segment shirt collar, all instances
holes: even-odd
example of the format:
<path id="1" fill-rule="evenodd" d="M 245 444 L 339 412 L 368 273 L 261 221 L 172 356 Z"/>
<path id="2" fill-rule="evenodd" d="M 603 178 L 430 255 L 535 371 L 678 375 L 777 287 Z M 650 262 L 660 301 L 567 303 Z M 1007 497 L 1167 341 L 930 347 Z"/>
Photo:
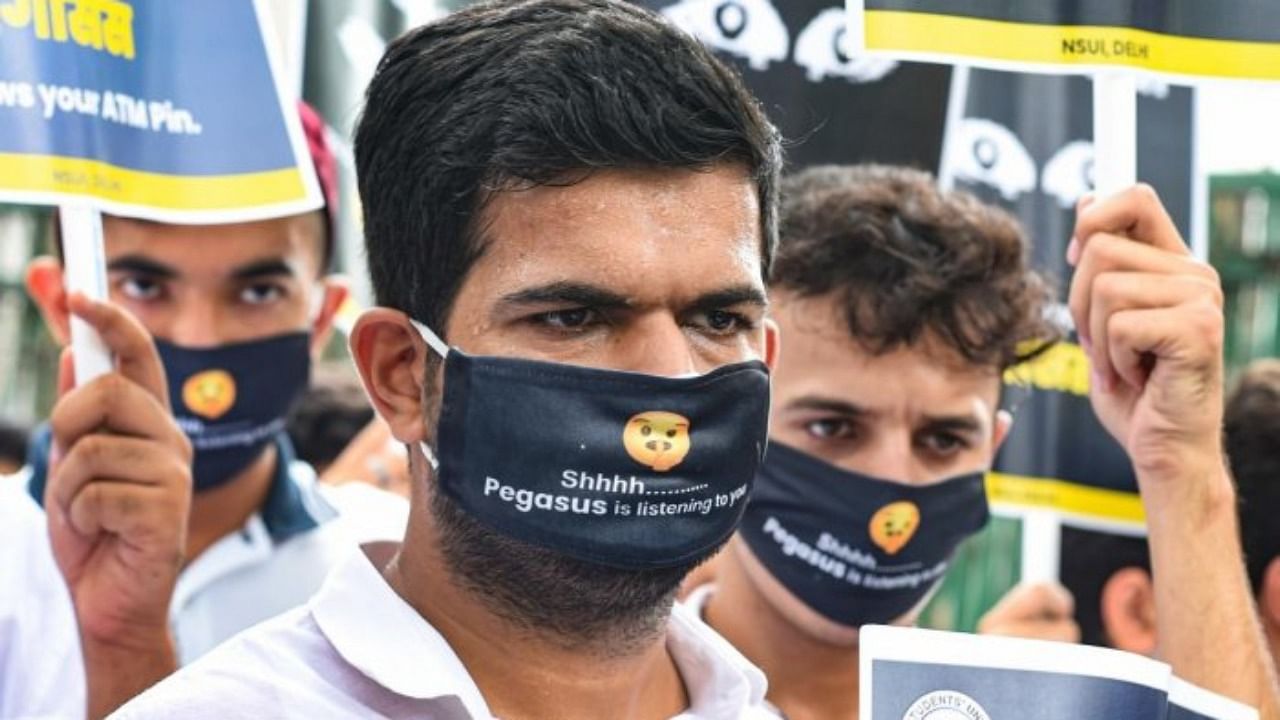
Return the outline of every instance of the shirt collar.
<path id="1" fill-rule="evenodd" d="M 491 713 L 478 687 L 445 638 L 395 592 L 361 551 L 355 550 L 334 570 L 311 602 L 311 613 L 321 631 L 344 660 L 381 686 L 402 696 L 425 700 L 452 696 L 460 699 L 471 718 L 492 718 Z"/>
<path id="2" fill-rule="evenodd" d="M 417 699 L 458 698 L 473 718 L 493 717 L 477 685 L 446 639 L 410 606 L 388 584 L 362 552 L 354 551 L 332 574 L 311 603 L 312 617 L 339 655 L 359 671 L 391 692 Z M 744 708 L 762 708 L 766 686 L 765 675 L 687 608 L 675 606 L 668 628 L 667 645 L 690 694 L 690 706 L 679 718 L 740 718 Z"/>
<path id="3" fill-rule="evenodd" d="M 678 603 L 673 609 L 668 629 L 667 647 L 679 670 L 690 697 L 690 708 L 679 718 L 739 718 L 746 709 L 763 707 L 766 690 L 765 675 L 704 622 L 689 608 Z"/>
<path id="4" fill-rule="evenodd" d="M 336 517 L 336 511 L 318 494 L 314 473 L 305 463 L 297 461 L 295 451 L 287 435 L 280 433 L 273 440 L 278 455 L 270 487 L 259 513 L 272 541 L 279 544 L 298 534 L 314 529 L 321 523 Z M 33 433 L 27 457 L 30 474 L 28 493 L 42 507 L 48 475 L 48 460 L 52 444 L 52 431 L 48 424 L 40 427 Z"/>

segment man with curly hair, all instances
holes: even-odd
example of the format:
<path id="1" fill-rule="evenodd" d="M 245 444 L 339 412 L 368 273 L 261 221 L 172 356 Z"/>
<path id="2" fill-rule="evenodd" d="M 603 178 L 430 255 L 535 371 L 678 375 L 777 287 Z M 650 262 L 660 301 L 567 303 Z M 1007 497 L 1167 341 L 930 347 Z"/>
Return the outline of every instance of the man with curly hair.
<path id="1" fill-rule="evenodd" d="M 984 526 L 988 513 L 983 477 L 1013 420 L 1000 406 L 1003 372 L 1048 347 L 1059 336 L 1047 313 L 1054 294 L 1028 264 L 1027 241 L 1014 218 L 963 193 L 943 193 L 927 173 L 905 168 L 867 165 L 811 168 L 783 181 L 779 247 L 770 279 L 771 313 L 784 338 L 774 377 L 770 448 L 737 535 L 687 600 L 710 624 L 767 673 L 768 699 L 784 717 L 848 719 L 858 716 L 859 627 L 865 623 L 911 625 L 943 575 L 958 544 Z M 982 622 L 982 631 L 1078 641 L 1070 595 L 1056 585 L 1029 585 L 1016 589 Z M 1138 189 L 1096 211 L 1114 214 L 1116 206 L 1140 215 L 1147 233 L 1164 217 L 1154 196 Z M 1077 286 L 1101 267 L 1095 253 L 1140 243 L 1095 235 L 1077 273 Z M 1196 624 L 1170 615 L 1164 622 L 1180 636 L 1165 649 L 1177 670 L 1178 650 L 1197 643 Z M 1148 481 L 1148 515 L 1167 517 L 1188 509 L 1161 498 L 1164 487 Z M 1093 291 L 1096 312 L 1111 312 L 1129 306 L 1106 295 L 1115 283 L 1098 281 Z M 1111 422 L 1142 475 L 1143 444 Z M 1159 282 L 1197 292 L 1202 284 L 1179 275 Z M 1204 568 L 1178 559 L 1165 576 Z M 1106 401 L 1093 398 L 1105 423 L 1112 420 Z M 1171 257 L 1156 257 L 1161 264 L 1191 274 Z M 1128 357 L 1113 335 L 1113 357 Z M 1085 318 L 1076 287 L 1073 310 Z"/>

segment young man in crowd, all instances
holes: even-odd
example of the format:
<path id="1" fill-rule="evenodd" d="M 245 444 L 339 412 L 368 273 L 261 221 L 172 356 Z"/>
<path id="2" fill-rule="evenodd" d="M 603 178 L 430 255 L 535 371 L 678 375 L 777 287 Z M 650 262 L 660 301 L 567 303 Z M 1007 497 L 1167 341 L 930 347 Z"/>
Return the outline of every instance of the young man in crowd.
<path id="1" fill-rule="evenodd" d="M 478 4 L 393 41 L 370 85 L 355 144 L 371 273 L 379 306 L 362 316 L 351 337 L 352 351 L 375 409 L 410 452 L 414 482 L 410 524 L 397 557 L 384 568 L 355 553 L 308 605 L 231 641 L 121 709 L 120 717 L 201 717 L 702 718 L 736 720 L 762 713 L 763 677 L 730 646 L 672 600 L 683 576 L 731 536 L 767 440 L 768 375 L 777 337 L 765 320 L 765 279 L 774 244 L 779 138 L 737 76 L 689 36 L 648 11 L 617 0 L 536 0 Z"/>
<path id="2" fill-rule="evenodd" d="M 1280 452 L 1275 443 L 1280 434 L 1280 361 L 1265 358 L 1250 365 L 1227 400 L 1225 415 L 1225 446 L 1239 501 L 1239 519 L 1245 562 L 1260 621 L 1273 659 L 1280 662 L 1280 527 L 1274 518 L 1280 505 Z M 1139 538 L 1121 538 L 1078 532 L 1064 535 L 1064 552 L 1074 552 L 1081 557 L 1064 562 L 1064 581 L 1071 575 L 1081 587 L 1079 615 L 1086 642 L 1152 655 L 1159 646 L 1156 595 L 1146 543 Z"/>
<path id="3" fill-rule="evenodd" d="M 907 168 L 869 165 L 812 167 L 783 182 L 779 250 L 771 276 L 771 313 L 784 339 L 774 379 L 769 451 L 738 535 L 714 564 L 714 573 L 687 600 L 705 619 L 766 672 L 770 682 L 769 700 L 788 718 L 854 718 L 858 707 L 858 626 L 870 623 L 911 624 L 940 581 L 958 544 L 985 525 L 988 514 L 983 478 L 1013 420 L 1000 406 L 1003 370 L 1035 355 L 1058 338 L 1046 312 L 1052 292 L 1028 264 L 1024 237 L 1014 218 L 963 193 L 943 194 L 928 173 Z M 1015 591 L 1001 612 L 985 621 L 991 630 L 1061 640 L 1076 640 L 1068 602 L 1045 586 Z"/>
<path id="4" fill-rule="evenodd" d="M 815 167 L 783 182 L 779 251 L 771 277 L 772 312 L 784 339 L 774 383 L 771 445 L 738 534 L 717 563 L 714 584 L 701 586 L 688 600 L 711 625 L 767 673 L 770 703 L 786 718 L 848 719 L 858 717 L 859 627 L 865 623 L 912 624 L 959 543 L 984 525 L 988 515 L 983 476 L 1009 427 L 1010 417 L 998 409 L 1002 374 L 1056 337 L 1044 312 L 1052 296 L 1028 266 L 1023 235 L 1013 218 L 962 193 L 941 193 L 928 174 L 899 167 Z M 1196 681 L 1254 704 L 1272 702 L 1253 628 L 1247 610 L 1230 516 L 1214 505 L 1231 489 L 1220 469 L 1214 418 L 1198 417 L 1214 404 L 1212 383 L 1218 378 L 1221 320 L 1211 273 L 1189 260 L 1153 195 L 1139 189 L 1082 213 L 1078 277 L 1073 294 L 1075 316 L 1114 361 L 1098 365 L 1125 373 L 1108 391 L 1094 390 L 1098 409 L 1138 466 L 1149 511 L 1165 519 L 1151 528 L 1166 575 L 1176 584 L 1179 605 L 1158 620 L 1169 632 L 1163 655 Z M 1016 593 L 983 623 L 987 631 L 1076 640 L 1069 599 L 1041 586 Z M 1203 532 L 1224 544 L 1198 557 L 1173 556 L 1169 548 Z M 1206 385 L 1204 394 L 1185 408 L 1166 394 Z M 1140 379 L 1133 370 L 1134 353 L 1150 353 L 1153 371 Z M 1205 605 L 1227 601 L 1231 613 L 1213 611 L 1215 626 L 1205 626 Z M 1046 624 L 1024 610 L 1038 607 L 1059 620 Z M 1133 241 L 1101 233 L 1116 228 L 1132 233 Z M 1181 461 L 1167 466 L 1156 447 Z M 1147 322 L 1157 335 L 1133 335 Z"/>
<path id="5" fill-rule="evenodd" d="M 32 445 L 28 467 L 0 484 L 0 717 L 101 717 L 164 676 L 241 630 L 302 602 L 315 591 L 332 564 L 359 540 L 349 521 L 367 529 L 379 515 L 389 537 L 403 528 L 403 512 L 391 496 L 370 503 L 330 505 L 337 495 L 319 490 L 310 467 L 297 461 L 282 428 L 290 405 L 306 386 L 311 358 L 323 347 L 346 289 L 328 274 L 332 221 L 325 210 L 280 219 L 218 226 L 180 226 L 105 216 L 103 233 L 111 302 L 96 302 L 66 292 L 59 260 L 50 256 L 32 261 L 27 286 L 58 342 L 66 344 L 72 315 L 94 326 L 115 357 L 115 371 L 75 387 L 68 350 L 63 354 L 57 406 Z M 318 115 L 303 107 L 303 124 L 330 211 L 336 206 L 334 168 Z M 364 501 L 375 491 L 341 496 Z"/>

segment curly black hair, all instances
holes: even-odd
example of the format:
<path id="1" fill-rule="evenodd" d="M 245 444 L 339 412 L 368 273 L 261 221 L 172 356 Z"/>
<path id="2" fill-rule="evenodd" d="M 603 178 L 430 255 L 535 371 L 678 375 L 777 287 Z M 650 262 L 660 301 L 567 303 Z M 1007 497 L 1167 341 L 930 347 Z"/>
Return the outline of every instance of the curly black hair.
<path id="1" fill-rule="evenodd" d="M 771 287 L 807 298 L 830 295 L 838 299 L 852 337 L 870 353 L 881 354 L 928 339 L 938 339 L 967 363 L 1001 370 L 1031 359 L 1061 338 L 1047 311 L 1055 296 L 1047 281 L 1028 266 L 1027 240 L 1014 217 L 963 192 L 941 192 L 931 174 L 910 168 L 867 164 L 852 166 L 821 166 L 803 170 L 783 180 L 778 249 L 770 279 Z"/>

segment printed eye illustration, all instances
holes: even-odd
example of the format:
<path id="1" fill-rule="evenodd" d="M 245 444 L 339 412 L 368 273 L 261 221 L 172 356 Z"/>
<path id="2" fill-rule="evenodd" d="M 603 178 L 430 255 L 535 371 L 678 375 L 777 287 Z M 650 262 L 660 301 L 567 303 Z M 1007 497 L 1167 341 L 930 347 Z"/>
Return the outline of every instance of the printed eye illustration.
<path id="1" fill-rule="evenodd" d="M 663 14 L 675 24 L 710 47 L 745 59 L 753 70 L 766 71 L 771 63 L 783 61 L 787 58 L 790 45 L 790 36 L 778 12 L 769 0 L 682 0 L 663 9 Z"/>
<path id="2" fill-rule="evenodd" d="M 1074 141 L 1059 149 L 1045 166 L 1041 178 L 1041 187 L 1043 192 L 1055 198 L 1062 209 L 1072 209 L 1080 198 L 1094 189 L 1094 147 L 1090 141 Z"/>
<path id="3" fill-rule="evenodd" d="M 876 57 L 851 57 L 845 52 L 846 18 L 845 9 L 836 7 L 824 10 L 812 20 L 797 38 L 794 61 L 806 70 L 808 80 L 818 83 L 827 77 L 843 77 L 854 83 L 867 83 L 879 81 L 894 71 L 899 66 L 895 60 Z"/>
<path id="4" fill-rule="evenodd" d="M 951 147 L 950 165 L 954 170 L 956 178 L 970 183 L 986 185 L 999 191 L 1004 200 L 1011 202 L 1036 189 L 1037 177 L 1036 166 L 1027 149 L 1009 129 L 997 123 L 982 118 L 965 118 Z"/>

